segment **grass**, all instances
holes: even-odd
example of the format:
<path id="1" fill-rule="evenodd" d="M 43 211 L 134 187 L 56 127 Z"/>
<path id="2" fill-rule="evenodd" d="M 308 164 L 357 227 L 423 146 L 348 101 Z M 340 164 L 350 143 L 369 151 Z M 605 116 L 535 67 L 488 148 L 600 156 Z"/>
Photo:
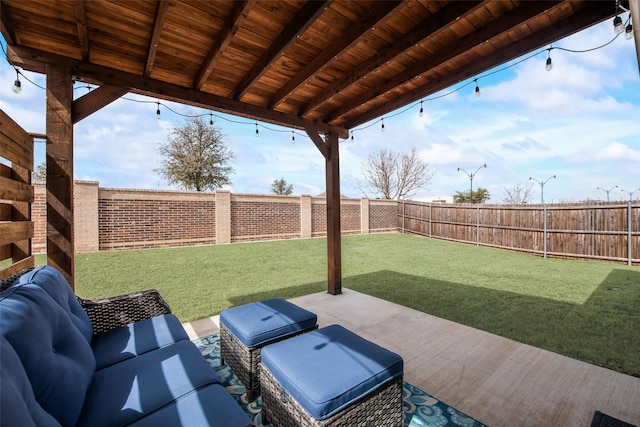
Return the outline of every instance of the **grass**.
<path id="1" fill-rule="evenodd" d="M 541 258 L 536 256 L 399 234 L 348 236 L 343 238 L 343 286 L 431 314 L 630 375 L 640 375 L 640 268 L 611 263 Z M 76 259 L 76 290 L 79 295 L 88 298 L 108 296 L 149 288 L 157 288 L 183 322 L 216 314 L 227 307 L 274 296 L 286 298 L 326 291 L 326 239 L 309 239 L 200 247 L 79 254 Z"/>

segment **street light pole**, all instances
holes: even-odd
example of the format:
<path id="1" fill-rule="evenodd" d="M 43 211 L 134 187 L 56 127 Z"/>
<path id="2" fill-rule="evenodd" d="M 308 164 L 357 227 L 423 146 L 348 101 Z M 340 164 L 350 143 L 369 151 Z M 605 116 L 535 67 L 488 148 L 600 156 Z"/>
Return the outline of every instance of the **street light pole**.
<path id="1" fill-rule="evenodd" d="M 628 191 L 623 189 L 620 190 L 624 192 L 625 192 L 629 194 L 629 202 L 632 202 L 632 197 L 635 192 L 640 191 L 640 188 L 637 189 L 632 191 Z"/>
<path id="2" fill-rule="evenodd" d="M 618 188 L 618 185 L 617 185 L 607 190 L 603 188 L 599 187 L 596 188 L 599 190 L 605 191 L 607 196 L 607 202 L 611 201 L 610 200 L 609 194 L 614 188 Z"/>
<path id="3" fill-rule="evenodd" d="M 472 201 L 473 199 L 473 179 L 474 177 L 481 168 L 485 168 L 487 167 L 486 163 L 477 168 L 473 173 L 470 173 L 463 169 L 459 167 L 458 166 L 457 171 L 463 171 L 469 177 L 470 181 L 470 197 Z"/>
<path id="4" fill-rule="evenodd" d="M 544 186 L 550 179 L 555 178 L 556 178 L 556 175 L 552 175 L 544 181 L 542 181 L 542 182 L 532 177 L 528 178 L 531 180 L 533 180 L 540 184 L 541 188 L 541 204 L 544 205 Z"/>

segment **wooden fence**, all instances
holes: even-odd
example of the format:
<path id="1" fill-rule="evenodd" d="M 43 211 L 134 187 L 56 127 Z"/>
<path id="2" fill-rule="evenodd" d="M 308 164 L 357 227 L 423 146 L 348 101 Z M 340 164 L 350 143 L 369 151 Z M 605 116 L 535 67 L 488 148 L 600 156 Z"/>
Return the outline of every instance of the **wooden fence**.
<path id="1" fill-rule="evenodd" d="M 545 256 L 606 260 L 626 263 L 630 265 L 640 264 L 640 202 L 589 204 L 531 205 L 437 204 L 405 201 L 398 203 L 398 225 L 403 232 L 413 233 L 429 237 L 538 254 Z"/>

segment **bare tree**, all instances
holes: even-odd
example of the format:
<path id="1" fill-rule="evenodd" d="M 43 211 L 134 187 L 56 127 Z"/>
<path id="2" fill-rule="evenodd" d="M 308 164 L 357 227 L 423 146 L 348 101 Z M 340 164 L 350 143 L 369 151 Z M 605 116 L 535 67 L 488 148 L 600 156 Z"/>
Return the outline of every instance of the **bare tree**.
<path id="1" fill-rule="evenodd" d="M 34 171 L 32 171 L 32 181 L 35 183 L 46 183 L 46 164 L 47 163 L 43 162 L 38 165 Z"/>
<path id="2" fill-rule="evenodd" d="M 229 165 L 230 160 L 234 157 L 233 152 L 224 145 L 221 132 L 212 124 L 207 124 L 201 116 L 189 117 L 181 126 L 173 126 L 168 141 L 160 146 L 159 151 L 163 157 L 162 166 L 154 171 L 160 174 L 171 184 L 175 184 L 185 189 L 199 191 L 214 190 L 230 183 L 229 175 L 233 173 L 233 169 Z"/>
<path id="3" fill-rule="evenodd" d="M 533 184 L 518 184 L 512 187 L 505 187 L 506 196 L 503 200 L 504 203 L 509 204 L 523 204 L 528 203 L 533 195 Z"/>
<path id="4" fill-rule="evenodd" d="M 291 195 L 293 192 L 293 184 L 288 184 L 284 178 L 279 179 L 275 179 L 271 186 L 271 190 L 273 194 L 280 195 Z"/>
<path id="5" fill-rule="evenodd" d="M 358 180 L 359 187 L 365 195 L 369 192 L 376 192 L 386 199 L 405 199 L 415 195 L 419 189 L 427 187 L 434 175 L 429 171 L 427 163 L 421 160 L 417 151 L 414 147 L 410 153 L 398 153 L 391 150 L 383 149 L 369 156 L 367 162 L 363 167 L 364 183 Z"/>

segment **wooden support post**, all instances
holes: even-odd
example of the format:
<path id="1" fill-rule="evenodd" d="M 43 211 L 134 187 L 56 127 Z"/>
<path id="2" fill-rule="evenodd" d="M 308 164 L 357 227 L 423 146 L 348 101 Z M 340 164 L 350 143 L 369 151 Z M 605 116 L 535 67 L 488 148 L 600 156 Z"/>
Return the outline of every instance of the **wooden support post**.
<path id="1" fill-rule="evenodd" d="M 328 156 L 326 159 L 326 195 L 327 217 L 327 236 L 328 258 L 328 293 L 334 295 L 342 293 L 341 260 L 341 206 L 340 183 L 339 156 L 339 142 L 337 133 L 330 133 L 326 135 L 326 142 L 328 146 Z"/>
<path id="2" fill-rule="evenodd" d="M 318 130 L 311 126 L 307 126 L 306 131 L 314 143 L 325 158 L 326 172 L 326 198 L 327 220 L 327 248 L 328 270 L 328 293 L 334 295 L 342 293 L 341 258 L 341 211 L 340 188 L 339 151 L 339 134 L 336 132 L 327 133 L 324 141 L 320 136 Z"/>
<path id="3" fill-rule="evenodd" d="M 60 270 L 75 291 L 74 274 L 75 270 L 74 253 L 74 230 L 73 191 L 74 187 L 73 174 L 73 128 L 72 115 L 73 87 L 71 70 L 50 64 L 47 66 L 46 119 L 46 132 L 47 136 L 46 155 L 47 225 L 47 254 L 48 264 Z"/>

